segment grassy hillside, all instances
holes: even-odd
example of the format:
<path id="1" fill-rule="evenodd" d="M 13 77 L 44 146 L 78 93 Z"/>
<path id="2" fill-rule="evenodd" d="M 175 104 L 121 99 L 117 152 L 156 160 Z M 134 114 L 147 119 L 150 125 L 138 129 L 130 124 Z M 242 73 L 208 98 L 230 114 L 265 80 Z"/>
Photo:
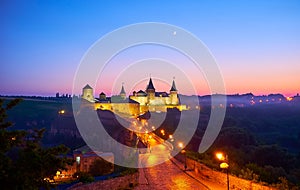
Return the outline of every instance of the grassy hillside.
<path id="1" fill-rule="evenodd" d="M 60 110 L 65 110 L 66 113 L 71 113 L 72 110 L 71 103 L 67 103 L 62 101 L 38 100 L 39 99 L 24 99 L 22 102 L 13 109 L 8 111 L 8 115 L 9 115 L 8 119 L 14 123 L 13 129 L 24 129 L 41 128 L 45 128 L 48 130 L 50 129 L 52 121 L 58 116 Z"/>

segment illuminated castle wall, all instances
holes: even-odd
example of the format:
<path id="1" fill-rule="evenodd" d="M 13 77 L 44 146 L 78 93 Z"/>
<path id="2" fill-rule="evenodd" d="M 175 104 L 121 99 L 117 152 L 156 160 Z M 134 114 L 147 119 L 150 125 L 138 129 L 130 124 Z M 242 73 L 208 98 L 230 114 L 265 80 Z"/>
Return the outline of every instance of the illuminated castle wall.
<path id="1" fill-rule="evenodd" d="M 179 110 L 183 110 L 186 108 L 185 105 L 180 105 L 180 102 L 178 96 L 177 90 L 174 79 L 169 94 L 165 92 L 156 92 L 151 77 L 150 79 L 145 92 L 141 90 L 137 92 L 133 92 L 133 95 L 129 96 L 129 98 L 135 101 L 140 103 L 140 112 L 142 113 L 146 111 L 160 111 L 164 112 L 169 108 L 178 108 Z"/>
<path id="2" fill-rule="evenodd" d="M 145 92 L 141 90 L 137 92 L 134 91 L 133 94 L 126 98 L 126 94 L 123 84 L 122 86 L 120 94 L 116 96 L 108 97 L 102 92 L 99 96 L 99 98 L 94 98 L 93 93 L 93 89 L 87 84 L 83 89 L 83 93 L 82 98 L 90 102 L 94 103 L 94 109 L 108 110 L 112 111 L 116 113 L 128 114 L 133 116 L 137 116 L 148 111 L 153 112 L 166 112 L 168 108 L 176 108 L 180 110 L 186 110 L 186 105 L 181 105 L 179 100 L 178 93 L 174 79 L 169 94 L 165 92 L 156 92 L 151 77 L 150 79 Z"/>

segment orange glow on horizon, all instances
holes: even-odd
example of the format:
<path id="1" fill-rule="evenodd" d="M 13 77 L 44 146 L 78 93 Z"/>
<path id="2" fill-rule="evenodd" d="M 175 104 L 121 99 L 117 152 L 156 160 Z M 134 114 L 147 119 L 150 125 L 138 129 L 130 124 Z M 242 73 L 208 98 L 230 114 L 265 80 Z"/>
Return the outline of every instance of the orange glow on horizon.
<path id="1" fill-rule="evenodd" d="M 286 97 L 292 97 L 299 93 L 300 93 L 299 85 L 297 84 L 297 80 L 290 78 L 286 78 L 274 77 L 269 76 L 269 78 L 265 79 L 261 76 L 257 76 L 254 81 L 253 77 L 250 79 L 242 76 L 236 75 L 238 76 L 224 77 L 224 83 L 226 91 L 225 94 L 241 94 L 252 93 L 257 96 L 261 95 L 278 94 L 276 93 L 282 94 Z M 114 80 L 113 77 L 103 77 L 103 79 L 98 81 L 97 85 L 92 87 L 96 89 L 94 89 L 94 96 L 98 97 L 101 92 L 104 92 L 107 96 L 118 95 L 120 92 L 122 86 L 122 82 L 124 82 L 125 92 L 126 90 L 126 96 L 132 95 L 134 91 L 145 90 L 149 81 L 150 76 L 139 81 L 135 81 L 135 78 L 131 78 L 126 81 L 119 79 Z M 190 76 L 191 82 L 194 89 L 193 90 L 189 87 L 186 87 L 189 83 L 179 76 L 175 76 L 175 81 L 177 89 L 179 94 L 188 95 L 201 95 L 199 96 L 215 94 L 220 92 L 210 90 L 209 85 L 207 81 L 198 76 Z M 164 80 L 157 79 L 154 75 L 152 79 L 155 88 L 157 92 L 165 92 L 169 93 L 172 81 L 172 78 Z M 81 94 L 82 87 L 75 93 L 76 94 Z M 100 81 L 106 81 L 105 83 L 99 82 Z"/>

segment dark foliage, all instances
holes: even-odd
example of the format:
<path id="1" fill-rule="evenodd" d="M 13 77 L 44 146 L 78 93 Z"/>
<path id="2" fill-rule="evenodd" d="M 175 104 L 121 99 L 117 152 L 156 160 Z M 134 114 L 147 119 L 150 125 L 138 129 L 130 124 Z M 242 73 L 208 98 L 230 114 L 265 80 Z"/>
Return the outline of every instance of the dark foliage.
<path id="1" fill-rule="evenodd" d="M 17 105 L 22 100 L 16 99 L 11 101 L 6 104 L 0 98 L 0 165 L 0 179 L 1 189 L 38 189 L 42 187 L 49 189 L 51 185 L 46 178 L 51 178 L 55 175 L 56 171 L 66 169 L 66 165 L 72 163 L 72 161 L 60 155 L 68 153 L 68 149 L 64 146 L 60 146 L 44 149 L 40 146 L 40 142 L 44 133 L 44 129 L 28 131 L 12 130 L 8 130 L 13 124 L 7 120 L 7 111 Z"/>
<path id="2" fill-rule="evenodd" d="M 93 176 L 92 175 L 92 174 L 85 172 L 77 172 L 73 174 L 73 176 L 74 178 L 79 180 L 80 182 L 85 183 L 90 183 L 94 181 L 95 180 Z"/>
<path id="3" fill-rule="evenodd" d="M 107 161 L 100 157 L 101 158 L 96 159 L 92 164 L 90 167 L 89 173 L 90 173 L 94 176 L 99 176 L 108 174 L 112 173 L 113 169 L 113 164 Z"/>
<path id="4" fill-rule="evenodd" d="M 230 165 L 230 172 L 238 176 L 244 177 L 248 179 L 251 178 L 255 181 L 262 181 L 270 183 L 282 183 L 287 179 L 290 186 L 300 184 L 300 140 L 299 136 L 300 130 L 300 109 L 299 105 L 285 104 L 279 105 L 263 105 L 238 108 L 228 108 L 222 128 L 212 147 L 203 154 L 191 153 L 188 154 L 191 158 L 199 160 L 212 167 L 219 169 L 219 164 L 214 155 L 216 151 L 222 151 L 228 154 Z M 198 128 L 191 142 L 193 144 L 199 144 L 203 135 L 208 122 L 209 115 L 208 108 L 204 107 L 200 117 Z M 198 151 L 194 148 L 189 150 Z M 195 146 L 188 145 L 187 148 Z"/>

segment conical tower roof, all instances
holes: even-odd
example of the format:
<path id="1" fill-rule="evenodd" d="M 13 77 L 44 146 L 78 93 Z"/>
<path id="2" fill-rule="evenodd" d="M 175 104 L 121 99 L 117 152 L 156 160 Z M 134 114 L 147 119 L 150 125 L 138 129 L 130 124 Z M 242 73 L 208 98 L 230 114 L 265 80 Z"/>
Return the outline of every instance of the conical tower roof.
<path id="1" fill-rule="evenodd" d="M 92 89 L 92 87 L 87 84 L 83 89 Z"/>
<path id="2" fill-rule="evenodd" d="M 146 90 L 155 90 L 151 77 L 150 79 Z"/>
<path id="3" fill-rule="evenodd" d="M 177 90 L 174 79 L 173 80 L 172 85 L 170 91 L 177 91 Z"/>
<path id="4" fill-rule="evenodd" d="M 122 86 L 122 87 L 120 93 L 121 94 L 126 94 L 123 83 Z"/>

